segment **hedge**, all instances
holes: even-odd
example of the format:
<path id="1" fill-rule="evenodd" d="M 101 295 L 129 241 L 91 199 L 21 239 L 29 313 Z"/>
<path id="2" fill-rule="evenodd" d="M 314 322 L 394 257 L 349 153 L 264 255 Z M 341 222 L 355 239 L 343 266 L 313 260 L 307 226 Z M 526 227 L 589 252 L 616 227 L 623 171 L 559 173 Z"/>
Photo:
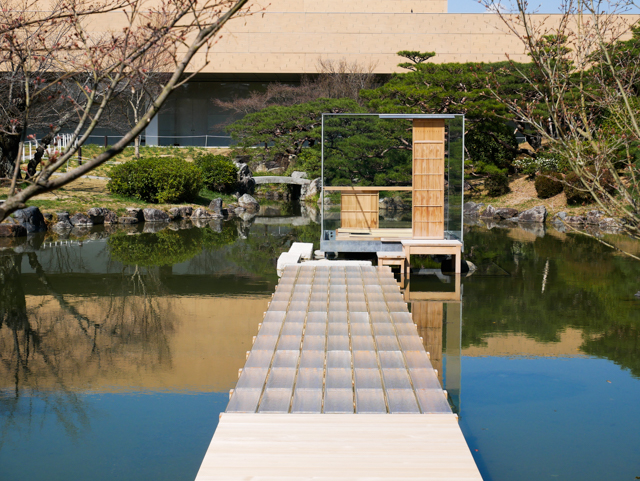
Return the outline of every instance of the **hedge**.
<path id="1" fill-rule="evenodd" d="M 199 168 L 194 164 L 178 158 L 147 158 L 127 162 L 114 167 L 110 174 L 111 178 L 107 185 L 110 192 L 140 199 L 147 202 L 158 203 L 175 203 L 192 201 L 197 197 L 203 186 L 202 174 Z"/>
<path id="2" fill-rule="evenodd" d="M 236 187 L 238 170 L 234 163 L 228 157 L 221 155 L 205 154 L 195 159 L 196 164 L 201 170 L 205 187 L 212 191 L 224 193 L 230 193 L 234 192 Z"/>

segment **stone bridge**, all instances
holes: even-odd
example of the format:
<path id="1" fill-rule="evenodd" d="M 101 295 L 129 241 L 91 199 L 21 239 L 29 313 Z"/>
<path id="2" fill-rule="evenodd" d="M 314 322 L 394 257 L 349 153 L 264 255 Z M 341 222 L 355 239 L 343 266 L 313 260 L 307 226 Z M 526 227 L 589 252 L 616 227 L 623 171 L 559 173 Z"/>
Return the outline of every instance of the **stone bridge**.
<path id="1" fill-rule="evenodd" d="M 278 184 L 301 185 L 306 185 L 310 184 L 310 180 L 302 178 L 297 177 L 279 176 L 254 176 L 255 183 L 256 185 L 271 184 Z"/>

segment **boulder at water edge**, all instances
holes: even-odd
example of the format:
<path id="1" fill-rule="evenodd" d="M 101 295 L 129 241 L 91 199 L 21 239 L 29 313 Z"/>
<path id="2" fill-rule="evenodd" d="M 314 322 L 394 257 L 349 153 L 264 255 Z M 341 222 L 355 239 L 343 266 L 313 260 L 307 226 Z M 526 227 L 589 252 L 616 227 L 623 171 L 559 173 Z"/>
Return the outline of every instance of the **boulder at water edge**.
<path id="1" fill-rule="evenodd" d="M 17 223 L 9 222 L 4 222 L 0 224 L 0 237 L 22 237 L 27 235 L 27 229 L 22 225 Z"/>
<path id="2" fill-rule="evenodd" d="M 489 205 L 485 210 L 485 211 L 481 213 L 480 217 L 483 218 L 498 218 L 499 216 L 497 215 L 496 210 L 493 206 Z"/>
<path id="3" fill-rule="evenodd" d="M 17 222 L 25 228 L 28 234 L 43 232 L 47 231 L 47 226 L 43 215 L 37 207 L 32 206 L 14 212 L 13 216 Z"/>
<path id="4" fill-rule="evenodd" d="M 209 205 L 209 209 L 213 212 L 217 214 L 221 215 L 222 213 L 223 200 L 220 198 L 216 198 L 211 201 Z"/>
<path id="5" fill-rule="evenodd" d="M 248 194 L 243 194 L 238 200 L 238 206 L 243 207 L 246 211 L 253 212 L 257 212 L 259 209 L 259 203 L 252 196 Z"/>
<path id="6" fill-rule="evenodd" d="M 69 218 L 71 224 L 75 227 L 89 227 L 94 225 L 90 217 L 83 213 L 77 213 Z"/>
<path id="7" fill-rule="evenodd" d="M 519 213 L 517 209 L 511 208 L 500 208 L 496 209 L 495 214 L 501 219 L 510 219 L 518 216 Z"/>
<path id="8" fill-rule="evenodd" d="M 463 213 L 465 216 L 469 216 L 474 217 L 479 216 L 481 208 L 485 205 L 482 203 L 468 202 L 463 205 Z"/>
<path id="9" fill-rule="evenodd" d="M 142 209 L 134 207 L 127 207 L 126 209 L 128 217 L 132 217 L 137 219 L 140 222 L 144 221 L 144 214 Z"/>
<path id="10" fill-rule="evenodd" d="M 144 222 L 169 222 L 170 218 L 167 213 L 158 209 L 150 208 L 143 209 Z"/>
<path id="11" fill-rule="evenodd" d="M 520 222 L 531 222 L 544 223 L 546 219 L 547 213 L 545 206 L 537 206 L 522 212 L 518 217 Z"/>

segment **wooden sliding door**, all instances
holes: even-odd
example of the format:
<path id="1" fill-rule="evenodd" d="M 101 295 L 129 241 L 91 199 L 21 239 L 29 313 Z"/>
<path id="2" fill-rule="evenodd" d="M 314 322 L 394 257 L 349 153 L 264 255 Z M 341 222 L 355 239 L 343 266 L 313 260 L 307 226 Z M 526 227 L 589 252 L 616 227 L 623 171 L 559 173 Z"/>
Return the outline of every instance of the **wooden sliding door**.
<path id="1" fill-rule="evenodd" d="M 353 228 L 356 229 L 377 229 L 379 224 L 379 196 L 378 192 L 342 192 L 341 199 L 341 227 L 345 229 Z"/>
<path id="2" fill-rule="evenodd" d="M 444 169 L 445 147 L 445 121 L 441 119 L 414 119 L 413 125 L 413 237 L 419 239 L 444 239 Z"/>

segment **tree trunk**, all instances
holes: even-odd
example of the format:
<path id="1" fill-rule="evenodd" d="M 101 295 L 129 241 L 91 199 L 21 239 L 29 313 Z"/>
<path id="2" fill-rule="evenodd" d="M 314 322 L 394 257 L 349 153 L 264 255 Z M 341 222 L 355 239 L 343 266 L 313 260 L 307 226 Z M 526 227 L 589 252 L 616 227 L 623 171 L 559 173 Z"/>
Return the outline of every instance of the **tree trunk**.
<path id="1" fill-rule="evenodd" d="M 138 160 L 140 157 L 140 136 L 136 136 L 134 141 L 135 151 L 135 156 Z"/>
<path id="2" fill-rule="evenodd" d="M 0 134 L 0 178 L 13 179 L 15 164 L 18 155 L 21 135 L 20 133 L 10 134 Z M 21 172 L 18 172 L 18 180 L 22 180 Z"/>

